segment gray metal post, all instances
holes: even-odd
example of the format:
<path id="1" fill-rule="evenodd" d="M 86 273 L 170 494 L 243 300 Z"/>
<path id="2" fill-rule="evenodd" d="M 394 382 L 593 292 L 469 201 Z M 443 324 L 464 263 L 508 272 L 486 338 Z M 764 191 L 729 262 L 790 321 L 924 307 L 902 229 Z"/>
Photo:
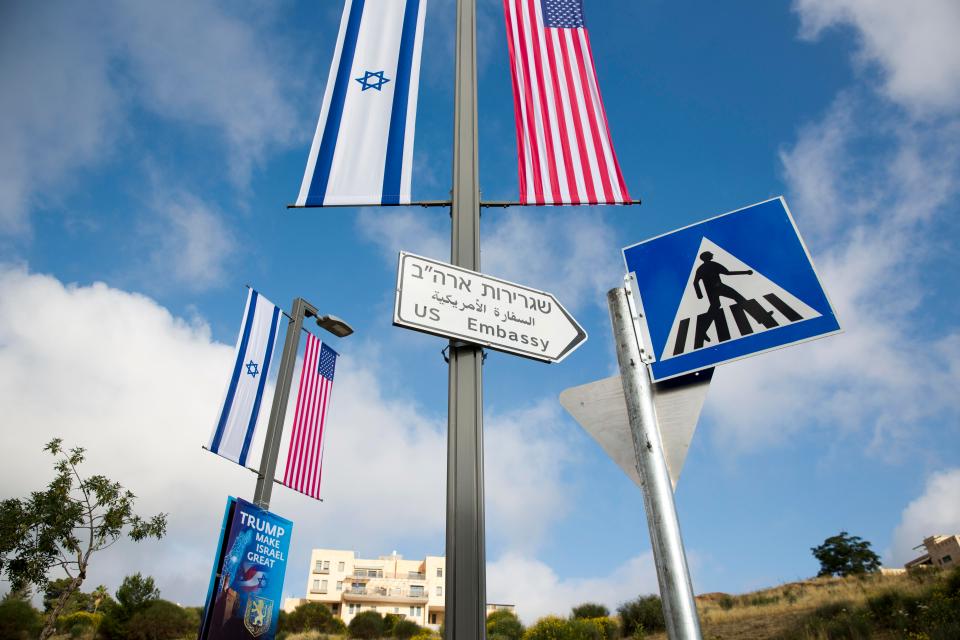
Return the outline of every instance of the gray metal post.
<path id="1" fill-rule="evenodd" d="M 701 632 L 675 505 L 672 486 L 662 446 L 653 397 L 653 385 L 646 365 L 642 362 L 625 289 L 616 287 L 607 294 L 621 378 L 634 445 L 638 471 L 643 482 L 644 501 L 669 640 L 701 640 Z"/>
<path id="2" fill-rule="evenodd" d="M 278 455 L 281 441 L 287 403 L 291 387 L 297 351 L 305 313 L 309 305 L 304 299 L 299 297 L 293 300 L 292 312 L 288 324 L 268 426 L 265 443 L 262 454 L 253 502 L 262 509 L 269 509 Z"/>
<path id="3" fill-rule="evenodd" d="M 451 340 L 449 352 L 449 376 L 445 607 L 445 631 L 447 639 L 464 640 L 480 640 L 485 638 L 485 613 L 486 607 L 482 416 L 482 349 Z M 451 247 L 451 263 L 474 270 L 480 270 L 479 185 L 477 162 L 477 112 L 476 21 L 475 0 L 457 0 L 456 62 Z"/>

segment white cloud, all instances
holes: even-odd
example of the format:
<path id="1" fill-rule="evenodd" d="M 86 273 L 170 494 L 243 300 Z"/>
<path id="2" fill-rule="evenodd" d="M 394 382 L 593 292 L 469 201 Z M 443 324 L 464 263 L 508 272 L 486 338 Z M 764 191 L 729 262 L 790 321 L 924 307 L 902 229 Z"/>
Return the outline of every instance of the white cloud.
<path id="1" fill-rule="evenodd" d="M 155 282 L 162 281 L 182 287 L 190 291 L 203 291 L 221 283 L 227 275 L 227 263 L 236 245 L 234 234 L 224 220 L 223 215 L 216 207 L 185 191 L 157 195 L 151 204 L 150 214 L 145 218 L 142 242 L 149 246 L 149 267 L 155 277 L 148 280 Z"/>
<path id="2" fill-rule="evenodd" d="M 251 170 L 270 147 L 291 142 L 298 116 L 284 95 L 276 62 L 278 48 L 261 46 L 265 36 L 258 31 L 264 20 L 245 22 L 218 4 L 204 0 L 200 2 L 134 3 L 110 2 L 81 7 L 70 2 L 22 3 L 5 7 L 0 31 L 0 105 L 0 221 L 0 233 L 26 231 L 29 210 L 57 205 L 81 171 L 109 157 L 119 140 L 135 135 L 129 127 L 132 109 L 139 108 L 180 123 L 210 127 L 224 137 L 229 174 L 237 185 L 245 185 Z"/>
<path id="3" fill-rule="evenodd" d="M 795 145 L 781 153 L 791 204 L 801 230 L 805 231 L 820 272 L 845 334 L 725 367 L 714 383 L 707 410 L 717 421 L 716 438 L 746 450 L 781 440 L 803 426 L 843 432 L 867 431 L 871 452 L 889 458 L 905 457 L 925 448 L 914 436 L 958 409 L 956 395 L 949 387 L 960 382 L 953 361 L 960 332 L 915 331 L 916 313 L 939 294 L 927 284 L 927 267 L 940 248 L 931 239 L 935 226 L 950 213 L 960 186 L 960 128 L 950 123 L 931 125 L 915 122 L 881 106 L 870 106 L 849 93 L 840 96 L 821 122 L 803 128 Z"/>
<path id="4" fill-rule="evenodd" d="M 887 554 L 891 559 L 891 564 L 899 565 L 922 554 L 923 550 L 914 550 L 927 536 L 960 534 L 960 468 L 953 468 L 933 474 L 928 478 L 923 494 L 912 502 L 904 509 L 900 522 L 893 533 L 893 550 Z"/>
<path id="5" fill-rule="evenodd" d="M 154 576 L 168 598 L 195 604 L 202 599 L 226 495 L 251 496 L 254 475 L 201 449 L 217 412 L 232 354 L 232 346 L 214 342 L 204 322 L 179 320 L 149 298 L 96 283 L 89 286 L 65 285 L 56 279 L 8 265 L 0 267 L 0 401 L 8 428 L 3 497 L 21 495 L 48 482 L 51 468 L 40 448 L 53 436 L 63 437 L 67 445 L 88 447 L 87 471 L 105 474 L 135 491 L 141 513 L 170 512 L 169 535 L 161 542 L 119 544 L 95 560 L 88 581 L 116 586 L 125 575 L 139 570 Z M 391 373 L 369 368 L 377 361 L 375 344 L 353 343 L 339 362 L 325 451 L 323 504 L 278 487 L 274 490 L 273 509 L 296 522 L 285 593 L 303 595 L 310 549 L 319 546 L 350 548 L 377 555 L 407 545 L 409 555 L 442 554 L 445 511 L 446 421 L 443 408 L 434 413 L 409 401 L 388 396 L 378 383 Z M 573 459 L 558 427 L 559 411 L 550 401 L 488 416 L 486 428 L 487 514 L 493 544 L 530 553 L 563 513 L 564 497 L 571 492 L 564 479 Z M 258 461 L 267 411 L 263 411 L 250 465 Z"/>
<path id="6" fill-rule="evenodd" d="M 955 112 L 960 104 L 960 40 L 955 36 L 960 30 L 960 5 L 954 0 L 925 0 L 921 2 L 885 2 L 874 0 L 794 0 L 793 7 L 801 19 L 801 36 L 814 40 L 826 29 L 842 25 L 853 26 L 859 37 L 859 59 L 864 62 L 879 64 L 884 76 L 884 91 L 891 99 L 920 113 Z"/>
<path id="7" fill-rule="evenodd" d="M 568 210 L 560 214 L 555 210 L 489 210 L 483 218 L 481 264 L 485 273 L 555 294 L 566 307 L 576 309 L 591 303 L 605 306 L 605 292 L 622 278 L 622 269 L 617 252 L 609 249 L 616 246 L 612 228 L 599 210 Z M 358 220 L 358 228 L 363 235 L 382 249 L 386 260 L 394 265 L 401 249 L 442 260 L 449 260 L 449 220 L 445 209 L 436 209 L 439 218 L 433 219 L 408 211 L 390 212 L 363 210 Z"/>
<path id="8" fill-rule="evenodd" d="M 607 575 L 587 578 L 560 578 L 552 568 L 540 561 L 522 554 L 508 553 L 487 565 L 487 592 L 489 602 L 518 604 L 517 612 L 525 624 L 531 624 L 541 617 L 552 614 L 563 616 L 569 615 L 572 607 L 585 602 L 594 602 L 605 604 L 612 612 L 622 603 L 643 594 L 658 593 L 658 588 L 655 568 L 651 552 L 647 552 L 631 558 Z"/>

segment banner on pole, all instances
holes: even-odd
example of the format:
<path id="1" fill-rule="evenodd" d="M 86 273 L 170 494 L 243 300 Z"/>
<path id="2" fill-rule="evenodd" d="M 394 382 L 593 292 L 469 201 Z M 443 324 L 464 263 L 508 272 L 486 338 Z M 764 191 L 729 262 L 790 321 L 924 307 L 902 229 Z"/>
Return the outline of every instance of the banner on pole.
<path id="1" fill-rule="evenodd" d="M 210 451 L 245 466 L 256 425 L 280 327 L 281 309 L 254 290 L 250 288 L 236 347 L 231 378 L 228 383 L 221 410 L 207 445 Z"/>
<path id="2" fill-rule="evenodd" d="M 299 206 L 409 204 L 414 137 L 426 0 L 346 0 L 335 51 L 324 95 L 320 116 L 299 195 L 295 203 Z"/>
<path id="3" fill-rule="evenodd" d="M 308 334 L 297 396 L 292 430 L 283 480 L 283 485 L 319 500 L 325 429 L 325 420 L 331 397 L 338 353 L 311 334 Z"/>
<path id="4" fill-rule="evenodd" d="M 227 503 L 198 640 L 273 640 L 276 632 L 287 558 L 292 530 L 292 522 L 238 498 L 229 497 Z"/>
<path id="5" fill-rule="evenodd" d="M 631 202 L 615 153 L 598 83 L 590 42 L 583 15 L 582 0 L 503 0 L 511 65 L 519 167 L 520 201 L 525 204 L 613 204 Z"/>

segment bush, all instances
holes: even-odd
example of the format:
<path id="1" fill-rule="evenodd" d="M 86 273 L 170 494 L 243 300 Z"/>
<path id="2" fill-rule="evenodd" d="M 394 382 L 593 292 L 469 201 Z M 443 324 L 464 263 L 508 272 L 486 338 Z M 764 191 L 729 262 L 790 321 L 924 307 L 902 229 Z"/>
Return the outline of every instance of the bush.
<path id="1" fill-rule="evenodd" d="M 292 612 L 282 617 L 278 624 L 278 629 L 291 632 L 300 632 L 312 630 L 328 633 L 333 633 L 337 631 L 334 620 L 338 620 L 342 629 L 342 622 L 335 618 L 328 606 L 319 602 L 307 602 L 300 605 Z"/>
<path id="2" fill-rule="evenodd" d="M 504 640 L 520 640 L 524 632 L 524 627 L 518 618 L 512 611 L 506 610 L 498 610 L 491 613 L 487 616 L 486 625 L 488 640 L 493 640 L 493 636 L 499 636 Z"/>
<path id="3" fill-rule="evenodd" d="M 144 605 L 141 609 L 131 617 L 126 626 L 128 640 L 175 640 L 182 637 L 195 630 L 199 624 L 188 611 L 176 604 L 165 600 L 156 599 Z"/>
<path id="4" fill-rule="evenodd" d="M 568 621 L 555 616 L 547 616 L 537 621 L 534 625 L 527 629 L 523 636 L 523 640 L 573 640 L 572 632 Z"/>
<path id="5" fill-rule="evenodd" d="M 102 614 L 95 614 L 85 611 L 77 611 L 68 615 L 58 617 L 57 626 L 58 631 L 70 633 L 71 637 L 78 637 L 85 632 L 94 632 L 99 626 L 102 618 Z"/>
<path id="6" fill-rule="evenodd" d="M 420 631 L 421 627 L 411 620 L 403 618 L 399 620 L 395 621 L 391 633 L 392 637 L 402 640 L 407 640 L 411 638 Z"/>
<path id="7" fill-rule="evenodd" d="M 0 604 L 0 638 L 12 640 L 28 640 L 36 637 L 41 627 L 41 620 L 39 612 L 35 610 L 27 600 L 13 597 L 7 597 Z"/>
<path id="8" fill-rule="evenodd" d="M 633 636 L 638 632 L 660 631 L 665 629 L 665 621 L 661 601 L 657 595 L 640 596 L 640 597 L 622 604 L 618 607 L 617 611 L 620 617 L 622 635 L 626 637 Z"/>
<path id="9" fill-rule="evenodd" d="M 581 619 L 604 618 L 608 617 L 610 613 L 608 608 L 605 605 L 597 603 L 584 603 L 572 608 L 571 617 L 575 619 Z"/>
<path id="10" fill-rule="evenodd" d="M 377 612 L 373 611 L 363 611 L 355 616 L 350 622 L 348 626 L 349 637 L 370 640 L 383 637 L 385 630 L 385 622 L 383 616 Z"/>

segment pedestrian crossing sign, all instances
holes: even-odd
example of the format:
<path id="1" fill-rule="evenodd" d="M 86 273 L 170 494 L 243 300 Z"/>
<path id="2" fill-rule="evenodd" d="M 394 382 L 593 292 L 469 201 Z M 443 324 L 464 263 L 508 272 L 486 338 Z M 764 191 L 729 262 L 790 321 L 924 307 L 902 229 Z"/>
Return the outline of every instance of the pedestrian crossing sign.
<path id="1" fill-rule="evenodd" d="M 839 323 L 783 197 L 779 197 L 709 219 L 628 247 L 623 250 L 627 271 L 634 273 L 643 317 L 654 361 L 650 365 L 653 380 L 660 381 L 755 354 L 839 332 Z"/>

